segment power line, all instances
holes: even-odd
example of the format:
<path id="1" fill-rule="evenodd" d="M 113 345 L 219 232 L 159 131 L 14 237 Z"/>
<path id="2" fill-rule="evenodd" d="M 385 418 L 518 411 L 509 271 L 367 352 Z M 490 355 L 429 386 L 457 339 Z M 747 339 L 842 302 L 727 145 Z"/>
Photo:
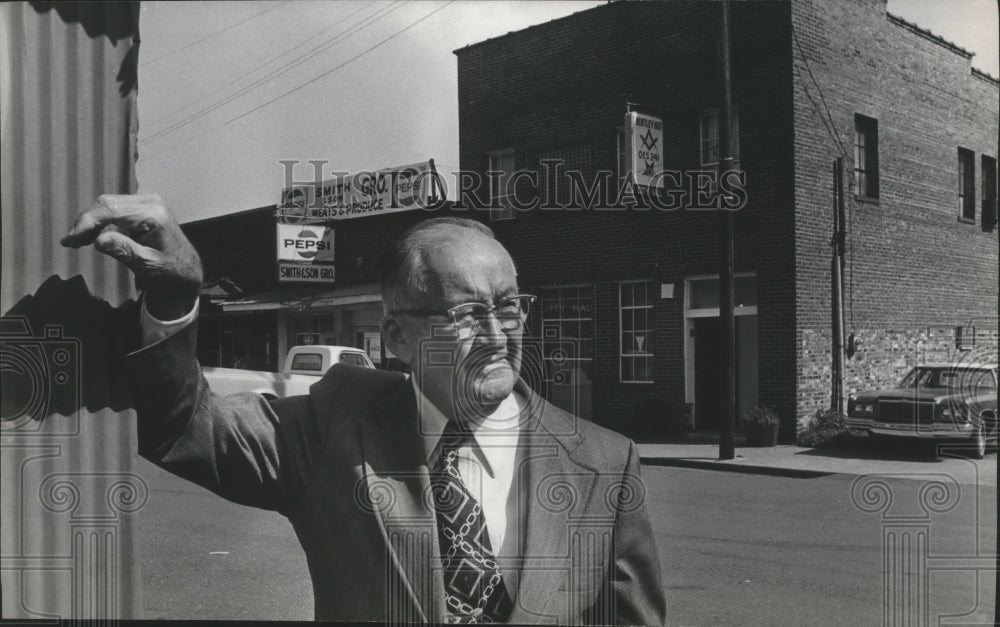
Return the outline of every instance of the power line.
<path id="1" fill-rule="evenodd" d="M 292 94 L 342 68 L 400 35 L 452 4 L 456 0 L 451 0 L 443 5 L 379 42 L 370 47 L 364 51 L 314 78 L 238 116 L 229 120 L 225 125 L 228 125 L 280 100 L 287 96 Z"/>
<path id="2" fill-rule="evenodd" d="M 213 104 L 208 106 L 193 114 L 158 131 L 143 139 L 140 143 L 147 143 L 152 142 L 214 111 L 248 93 L 257 87 L 285 73 L 302 62 L 310 59 L 336 44 L 363 30 L 402 6 L 398 1 L 388 5 L 388 9 L 381 9 L 341 32 L 323 44 L 272 71 L 232 94 Z"/>
<path id="3" fill-rule="evenodd" d="M 217 93 L 259 71 L 263 68 L 274 63 L 313 40 L 350 19 L 374 4 L 375 0 L 371 0 L 359 9 L 328 26 L 322 30 L 288 49 L 279 55 L 265 62 L 260 66 L 245 73 L 216 88 L 202 96 L 169 113 L 159 116 L 146 124 L 152 125 L 190 108 L 196 104 L 208 100 L 208 97 Z M 303 59 L 305 55 L 295 58 L 291 63 L 295 63 Z M 326 46 L 331 40 L 326 40 L 320 47 Z M 287 67 L 287 64 L 281 68 Z"/>
<path id="4" fill-rule="evenodd" d="M 795 44 L 809 77 L 816 89 L 823 106 L 822 112 L 806 86 L 803 84 L 803 89 L 817 113 L 827 132 L 835 142 L 839 152 L 846 163 L 849 158 L 836 130 L 836 126 L 820 86 L 812 72 L 793 24 L 791 30 Z M 853 296 L 854 278 L 853 214 L 853 203 L 846 203 L 848 211 L 847 241 L 849 260 L 848 272 L 849 276 L 849 286 L 848 293 L 850 326 L 854 330 L 854 300 Z M 852 181 L 849 187 L 854 187 Z"/>
<path id="5" fill-rule="evenodd" d="M 219 101 L 159 131 L 144 139 L 143 143 L 154 141 L 167 134 L 216 110 L 253 90 L 257 87 L 285 73 L 299 64 L 312 58 L 329 48 L 373 24 L 399 7 L 388 4 L 388 10 L 381 9 L 357 23 L 340 32 L 320 45 L 288 62 Z"/>
<path id="6" fill-rule="evenodd" d="M 289 0 L 277 3 L 272 6 L 249 17 L 213 32 L 199 39 L 163 55 L 148 60 L 139 64 L 141 68 L 178 53 L 222 33 L 255 19 L 288 3 Z"/>
<path id="7" fill-rule="evenodd" d="M 811 80 L 815 86 L 826 113 L 825 118 L 823 111 L 820 111 L 818 106 L 807 89 L 806 93 L 820 117 L 828 133 L 835 142 L 841 155 L 846 160 L 849 158 L 836 130 L 836 126 L 826 102 L 819 84 L 812 72 L 797 35 L 796 30 L 792 24 L 791 31 L 802 61 Z"/>

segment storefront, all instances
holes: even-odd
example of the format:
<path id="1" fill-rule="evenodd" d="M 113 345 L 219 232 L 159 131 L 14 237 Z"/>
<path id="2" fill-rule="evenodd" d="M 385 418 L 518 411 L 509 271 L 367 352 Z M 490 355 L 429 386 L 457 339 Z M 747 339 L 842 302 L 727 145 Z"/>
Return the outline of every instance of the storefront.
<path id="1" fill-rule="evenodd" d="M 281 190 L 282 203 L 183 225 L 184 231 L 200 253 L 209 282 L 203 288 L 199 356 L 204 365 L 279 371 L 289 349 L 296 345 L 327 344 L 363 348 L 378 368 L 401 369 L 399 361 L 389 352 L 381 336 L 382 307 L 377 282 L 378 260 L 385 247 L 407 228 L 427 215 L 424 207 L 441 205 L 433 159 L 420 163 L 313 182 L 296 183 Z"/>
<path id="2" fill-rule="evenodd" d="M 251 312 L 230 315 L 219 313 L 209 313 L 199 316 L 198 339 L 198 361 L 204 366 L 217 366 L 264 371 L 276 371 L 280 368 L 278 347 L 279 339 L 276 313 L 272 311 Z"/>
<path id="3" fill-rule="evenodd" d="M 328 344 L 364 348 L 377 367 L 391 367 L 391 358 L 381 341 L 380 323 L 382 316 L 382 307 L 377 285 L 368 284 L 327 289 L 308 288 L 282 289 L 223 303 L 221 307 L 231 321 L 247 316 L 269 316 L 274 322 L 275 354 L 283 356 L 295 345 Z M 275 361 L 276 369 L 282 365 Z"/>

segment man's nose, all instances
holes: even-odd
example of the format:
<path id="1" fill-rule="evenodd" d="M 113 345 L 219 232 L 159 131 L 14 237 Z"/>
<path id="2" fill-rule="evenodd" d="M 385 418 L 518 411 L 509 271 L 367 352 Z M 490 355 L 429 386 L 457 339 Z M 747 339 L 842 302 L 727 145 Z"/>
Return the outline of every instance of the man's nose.
<path id="1" fill-rule="evenodd" d="M 477 323 L 477 332 L 475 338 L 475 343 L 480 344 L 484 344 L 505 345 L 507 341 L 507 335 L 502 328 L 499 319 L 495 313 L 491 312 L 485 316 L 478 318 Z"/>

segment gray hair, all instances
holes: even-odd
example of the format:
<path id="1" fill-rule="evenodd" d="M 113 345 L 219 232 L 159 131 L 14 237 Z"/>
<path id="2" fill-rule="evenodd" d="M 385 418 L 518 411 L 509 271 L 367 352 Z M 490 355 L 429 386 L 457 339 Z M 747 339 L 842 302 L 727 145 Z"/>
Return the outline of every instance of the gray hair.
<path id="1" fill-rule="evenodd" d="M 406 309 L 424 301 L 432 287 L 427 269 L 426 257 L 442 239 L 464 235 L 463 231 L 471 230 L 492 240 L 496 239 L 492 229 L 480 222 L 471 219 L 452 217 L 439 217 L 423 221 L 410 228 L 382 256 L 379 267 L 379 284 L 385 314 Z"/>

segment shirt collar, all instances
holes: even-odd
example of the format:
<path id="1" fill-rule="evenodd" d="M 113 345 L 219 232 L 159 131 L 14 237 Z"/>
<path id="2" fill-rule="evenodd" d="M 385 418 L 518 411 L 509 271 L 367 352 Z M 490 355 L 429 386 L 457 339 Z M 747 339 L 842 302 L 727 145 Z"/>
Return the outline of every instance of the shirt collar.
<path id="1" fill-rule="evenodd" d="M 502 462 L 501 457 L 514 455 L 519 437 L 519 425 L 518 414 L 522 405 L 513 392 L 481 423 L 473 429 L 473 439 L 476 444 L 470 448 L 492 477 Z M 432 467 L 437 460 L 439 443 L 444 430 L 449 420 L 423 393 L 412 375 L 411 380 L 416 397 L 419 429 L 423 444 L 428 467 Z"/>

